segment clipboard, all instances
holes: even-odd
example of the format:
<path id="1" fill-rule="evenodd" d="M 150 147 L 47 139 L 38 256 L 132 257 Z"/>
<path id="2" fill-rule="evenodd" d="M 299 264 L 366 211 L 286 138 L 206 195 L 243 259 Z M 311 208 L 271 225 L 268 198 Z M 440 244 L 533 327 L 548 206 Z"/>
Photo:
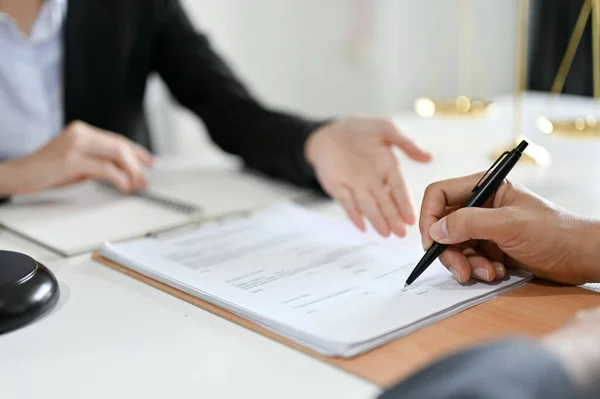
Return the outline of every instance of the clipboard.
<path id="1" fill-rule="evenodd" d="M 498 297 L 358 356 L 350 359 L 328 358 L 274 333 L 267 329 L 223 309 L 106 259 L 97 252 L 91 257 L 96 261 L 211 313 L 287 346 L 383 387 L 390 387 L 430 363 L 458 350 L 504 337 L 517 335 L 533 337 L 540 336 L 566 323 L 577 311 L 591 307 L 600 306 L 600 294 L 577 287 L 562 286 L 548 282 L 534 281 Z"/>

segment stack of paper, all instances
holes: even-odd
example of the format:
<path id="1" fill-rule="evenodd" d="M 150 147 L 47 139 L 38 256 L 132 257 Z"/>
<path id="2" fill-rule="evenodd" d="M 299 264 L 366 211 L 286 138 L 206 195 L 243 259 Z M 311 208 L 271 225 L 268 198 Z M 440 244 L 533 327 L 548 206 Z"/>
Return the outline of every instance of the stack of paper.
<path id="1" fill-rule="evenodd" d="M 529 275 L 522 273 L 510 274 L 504 281 L 492 284 L 477 283 L 463 286 L 456 282 L 440 264 L 436 263 L 411 287 L 403 289 L 406 278 L 423 253 L 418 242 L 383 238 L 358 232 L 347 222 L 290 204 L 282 204 L 253 214 L 247 217 L 207 223 L 197 227 L 154 238 L 147 238 L 125 243 L 103 245 L 101 256 L 243 317 L 322 354 L 337 357 L 351 357 L 475 305 L 525 283 Z"/>

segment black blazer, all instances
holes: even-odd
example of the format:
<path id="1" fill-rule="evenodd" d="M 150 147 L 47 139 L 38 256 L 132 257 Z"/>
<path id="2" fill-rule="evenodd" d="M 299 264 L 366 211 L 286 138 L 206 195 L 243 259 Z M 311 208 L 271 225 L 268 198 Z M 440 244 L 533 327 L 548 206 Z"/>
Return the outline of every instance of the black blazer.
<path id="1" fill-rule="evenodd" d="M 241 157 L 248 166 L 273 176 L 283 178 L 300 185 L 313 186 L 315 178 L 303 155 L 303 148 L 308 135 L 321 124 L 267 109 L 257 102 L 212 49 L 206 37 L 195 31 L 178 0 L 69 0 L 64 36 L 65 123 L 80 120 L 101 128 L 120 133 L 145 146 L 151 148 L 143 107 L 147 78 L 153 73 L 158 73 L 166 83 L 176 100 L 194 112 L 203 120 L 211 137 L 223 150 Z"/>

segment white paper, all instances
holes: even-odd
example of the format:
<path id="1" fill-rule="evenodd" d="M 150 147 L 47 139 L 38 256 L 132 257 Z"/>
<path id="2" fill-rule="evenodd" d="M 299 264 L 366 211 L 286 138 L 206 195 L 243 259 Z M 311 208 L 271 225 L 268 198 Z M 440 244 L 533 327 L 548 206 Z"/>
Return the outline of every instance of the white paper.
<path id="1" fill-rule="evenodd" d="M 214 169 L 198 168 L 200 169 L 170 170 L 165 171 L 155 170 L 152 175 L 152 192 L 167 196 L 174 196 L 184 201 L 198 205 L 209 215 L 224 215 L 233 212 L 252 210 L 275 203 L 283 199 L 302 198 L 307 192 L 289 184 L 267 179 L 263 176 L 259 177 L 249 173 L 242 173 L 238 170 Z"/>
<path id="2" fill-rule="evenodd" d="M 187 215 L 155 204 L 150 201 L 133 196 L 126 196 L 95 183 L 88 182 L 61 189 L 49 191 L 35 195 L 15 197 L 9 204 L 0 207 L 0 223 L 10 229 L 57 251 L 69 255 L 98 248 L 106 240 L 114 241 L 135 238 L 160 228 L 179 225 L 190 219 Z"/>
<path id="3" fill-rule="evenodd" d="M 160 238 L 144 239 L 116 245 L 107 244 L 103 249 L 104 255 L 135 270 L 207 300 L 327 354 L 344 356 L 386 341 L 428 321 L 440 319 L 440 315 L 455 312 L 524 281 L 523 275 L 512 275 L 500 283 L 490 284 L 479 283 L 463 286 L 453 280 L 447 270 L 436 262 L 410 288 L 402 289 L 406 279 L 422 255 L 419 243 L 407 240 L 381 238 L 373 234 L 360 233 L 345 220 L 339 220 L 286 203 L 255 214 L 247 218 L 211 223 L 187 232 Z"/>

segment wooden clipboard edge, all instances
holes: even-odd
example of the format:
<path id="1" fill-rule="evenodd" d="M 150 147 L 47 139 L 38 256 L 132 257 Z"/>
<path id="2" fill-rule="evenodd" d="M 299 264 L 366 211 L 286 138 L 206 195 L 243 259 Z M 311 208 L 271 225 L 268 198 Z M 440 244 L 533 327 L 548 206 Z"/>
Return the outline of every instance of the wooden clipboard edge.
<path id="1" fill-rule="evenodd" d="M 354 360 L 364 356 L 368 356 L 368 352 L 353 358 L 344 359 L 324 356 L 293 341 L 279 335 L 267 329 L 230 312 L 209 303 L 177 289 L 125 267 L 102 256 L 98 250 L 91 255 L 93 260 L 140 281 L 184 301 L 222 318 L 277 342 L 292 348 L 317 359 L 371 382 L 377 384 L 378 382 L 368 377 L 368 373 L 362 374 L 349 369 L 343 366 L 344 363 L 350 363 Z"/>

